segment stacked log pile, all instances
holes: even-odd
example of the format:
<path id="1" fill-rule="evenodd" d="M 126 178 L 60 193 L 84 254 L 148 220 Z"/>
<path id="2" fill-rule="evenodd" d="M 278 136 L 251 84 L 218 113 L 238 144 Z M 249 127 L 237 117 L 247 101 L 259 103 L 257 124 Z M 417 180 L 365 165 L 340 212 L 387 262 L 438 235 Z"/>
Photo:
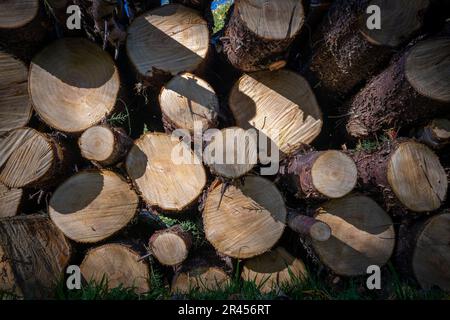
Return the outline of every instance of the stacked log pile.
<path id="1" fill-rule="evenodd" d="M 238 279 L 255 283 L 262 293 L 277 292 L 314 274 L 347 277 L 365 277 L 369 266 L 383 267 L 391 261 L 402 277 L 415 280 L 418 288 L 450 290 L 450 221 L 447 195 L 450 160 L 450 37 L 438 1 L 335 0 L 305 2 L 298 0 L 235 0 L 219 38 L 212 39 L 210 1 L 175 1 L 162 7 L 158 1 L 126 1 L 126 7 L 106 0 L 73 1 L 81 7 L 84 32 L 61 37 L 42 10 L 43 2 L 36 0 L 0 2 L 0 275 L 0 290 L 25 298 L 53 298 L 57 284 L 64 280 L 69 263 L 79 266 L 84 283 L 106 281 L 108 287 L 134 288 L 137 294 L 152 293 L 154 270 L 161 270 L 172 295 L 223 289 Z M 368 5 L 381 7 L 381 30 L 373 30 L 366 25 Z M 55 4 L 53 19 L 64 19 L 63 10 L 71 1 L 48 1 Z M 305 32 L 312 33 L 311 55 L 293 54 L 306 51 Z M 332 97 L 340 106 L 322 103 Z M 200 232 L 194 232 L 188 225 L 194 223 Z M 168 217 L 178 223 L 164 223 Z"/>

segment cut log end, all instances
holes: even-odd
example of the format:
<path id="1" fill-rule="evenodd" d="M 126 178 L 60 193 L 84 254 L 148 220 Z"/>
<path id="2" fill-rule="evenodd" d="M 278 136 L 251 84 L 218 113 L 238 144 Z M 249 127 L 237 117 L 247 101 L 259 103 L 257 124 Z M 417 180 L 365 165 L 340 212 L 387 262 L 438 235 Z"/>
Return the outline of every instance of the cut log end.
<path id="1" fill-rule="evenodd" d="M 6 53 L 0 51 L 0 70 L 3 70 L 0 74 L 0 133 L 4 131 L 8 131 L 25 126 L 30 119 L 32 112 L 28 91 L 28 70 L 25 64 Z M 10 9 L 1 11 L 7 11 Z"/>
<path id="2" fill-rule="evenodd" d="M 229 100 L 229 105 L 238 126 L 246 129 L 254 127 L 270 139 L 272 144 L 281 152 L 281 156 L 295 153 L 304 144 L 309 144 L 320 134 L 322 126 L 322 114 L 314 94 L 306 80 L 298 74 L 285 70 L 271 72 L 264 71 L 245 75 L 234 85 Z M 278 151 L 272 149 L 272 153 Z"/>
<path id="3" fill-rule="evenodd" d="M 164 120 L 167 126 L 166 130 L 172 131 L 176 129 L 187 129 L 192 135 L 194 132 L 194 124 L 198 128 L 204 131 L 217 125 L 219 109 L 219 101 L 213 88 L 204 80 L 189 73 L 184 73 L 174 77 L 167 85 L 162 88 L 159 98 L 160 105 Z"/>
<path id="4" fill-rule="evenodd" d="M 156 206 L 164 210 L 172 212 L 179 212 L 188 208 L 194 204 L 201 194 L 206 184 L 206 173 L 201 161 L 184 142 L 172 139 L 170 135 L 159 133 L 147 133 L 135 142 L 128 155 L 126 161 L 126 168 L 129 175 L 139 190 L 147 204 L 151 206 Z"/>
<path id="5" fill-rule="evenodd" d="M 187 258 L 192 242 L 192 238 L 190 234 L 182 230 L 180 226 L 175 226 L 168 229 L 156 232 L 149 240 L 149 247 L 152 253 L 161 264 L 169 266 L 176 266 L 183 262 Z"/>
<path id="6" fill-rule="evenodd" d="M 150 289 L 150 276 L 148 267 L 145 262 L 141 261 L 139 254 L 128 247 L 120 244 L 108 244 L 89 250 L 80 267 L 81 273 L 86 281 L 95 281 L 97 284 L 107 280 L 107 284 L 110 289 L 121 287 L 126 289 L 133 288 L 138 293 L 147 293 Z"/>
<path id="7" fill-rule="evenodd" d="M 9 0 L 2 4 L 2 9 L 0 13 L 0 29 L 16 29 L 24 26 L 31 22 L 38 15 L 39 9 L 39 0 Z"/>
<path id="8" fill-rule="evenodd" d="M 203 213 L 204 228 L 206 237 L 216 249 L 220 253 L 237 258 L 249 258 L 263 253 L 272 248 L 280 238 L 285 228 L 287 211 L 282 196 L 273 183 L 261 177 L 248 176 L 241 187 L 230 186 L 223 190 L 223 184 L 215 183 L 207 196 Z"/>
<path id="9" fill-rule="evenodd" d="M 429 289 L 436 287 L 446 291 L 450 291 L 450 213 L 445 213 L 433 217 L 428 220 L 419 235 L 416 243 L 412 261 L 413 272 L 422 288 Z"/>
<path id="10" fill-rule="evenodd" d="M 307 277 L 307 271 L 303 262 L 289 254 L 284 248 L 279 247 L 260 256 L 247 260 L 244 265 L 241 277 L 245 281 L 254 282 L 262 293 L 268 293 L 272 291 L 281 289 L 285 285 L 291 285 Z"/>
<path id="11" fill-rule="evenodd" d="M 409 53 L 406 60 L 405 71 L 406 77 L 414 89 L 422 95 L 436 101 L 450 103 L 450 80 L 448 76 L 448 72 L 442 71 L 450 69 L 450 37 L 441 37 L 426 40 L 415 45 Z"/>
<path id="12" fill-rule="evenodd" d="M 69 238 L 75 241 L 83 243 L 94 243 L 105 239 L 117 232 L 127 225 L 135 215 L 139 201 L 137 195 L 129 186 L 126 181 L 117 174 L 106 170 L 92 170 L 79 172 L 60 185 L 51 198 L 49 206 L 49 214 L 52 220 L 59 229 Z"/>
<path id="13" fill-rule="evenodd" d="M 327 241 L 321 242 L 313 240 L 312 244 L 321 261 L 334 272 L 339 275 L 348 276 L 353 276 L 366 274 L 367 267 L 371 265 L 383 266 L 390 258 L 393 252 L 395 241 L 395 234 L 392 220 L 382 208 L 374 201 L 368 197 L 356 195 L 352 195 L 341 199 L 332 200 L 322 206 L 317 212 L 315 218 L 327 224 L 332 229 L 332 237 Z"/>
<path id="14" fill-rule="evenodd" d="M 430 5 L 430 0 L 417 0 L 413 1 L 407 0 L 394 1 L 386 0 L 371 0 L 368 4 L 368 6 L 375 5 L 379 7 L 381 11 L 381 29 L 371 28 L 369 30 L 367 21 L 368 15 L 363 15 L 360 19 L 360 31 L 370 43 L 382 46 L 397 47 L 402 44 L 421 28 L 423 24 L 424 13 Z"/>
<path id="15" fill-rule="evenodd" d="M 249 132 L 240 128 L 234 127 L 221 130 L 215 134 L 211 141 L 205 149 L 204 154 L 204 161 L 211 169 L 213 173 L 226 178 L 232 179 L 236 179 L 243 176 L 252 170 L 258 161 L 257 146 L 257 136 L 253 135 Z"/>
<path id="16" fill-rule="evenodd" d="M 172 293 L 179 294 L 186 294 L 196 290 L 200 292 L 205 292 L 223 289 L 230 283 L 231 279 L 227 273 L 220 268 L 212 266 L 210 267 L 204 267 L 202 266 L 197 268 L 191 268 L 185 272 L 181 272 L 175 275 L 172 281 L 171 289 Z"/>
<path id="17" fill-rule="evenodd" d="M 23 189 L 11 189 L 1 183 L 0 184 L 0 218 L 15 216 L 19 213 L 18 211 L 22 201 L 23 193 Z"/>
<path id="18" fill-rule="evenodd" d="M 29 85 L 29 91 L 33 105 L 37 113 L 49 126 L 62 131 L 72 133 L 81 132 L 97 123 L 110 113 L 114 108 L 120 85 L 119 75 L 113 61 L 108 54 L 96 45 L 87 40 L 79 38 L 66 38 L 57 41 L 47 47 L 34 57 L 30 66 Z"/>
<path id="19" fill-rule="evenodd" d="M 431 149 L 424 145 L 413 141 L 401 142 L 388 160 L 387 175 L 388 181 L 393 191 L 402 204 L 411 210 L 418 212 L 424 212 L 436 210 L 441 206 L 445 199 L 448 185 L 446 173 L 438 158 Z"/>
<path id="20" fill-rule="evenodd" d="M 207 23 L 201 16 L 199 12 L 177 4 L 173 4 L 163 6 L 143 14 L 135 19 L 128 29 L 127 50 L 128 55 L 132 63 L 141 77 L 147 78 L 151 78 L 154 72 L 158 70 L 168 74 L 175 75 L 181 72 L 194 72 L 202 65 L 207 56 L 209 47 L 209 33 Z"/>

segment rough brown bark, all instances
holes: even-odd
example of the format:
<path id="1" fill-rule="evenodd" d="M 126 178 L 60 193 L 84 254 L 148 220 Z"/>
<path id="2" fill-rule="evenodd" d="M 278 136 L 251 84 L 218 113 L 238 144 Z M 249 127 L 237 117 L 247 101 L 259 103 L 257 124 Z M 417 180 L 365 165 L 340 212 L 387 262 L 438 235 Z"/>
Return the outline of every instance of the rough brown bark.
<path id="1" fill-rule="evenodd" d="M 0 269 L 2 276 L 2 281 L 0 281 L 0 289 L 30 299 L 47 299 L 53 296 L 57 283 L 62 280 L 63 275 L 71 255 L 71 246 L 63 235 L 51 222 L 46 216 L 40 215 L 32 215 L 30 216 L 22 216 L 0 219 Z"/>
<path id="2" fill-rule="evenodd" d="M 303 236 L 307 236 L 317 241 L 324 241 L 328 240 L 331 236 L 331 229 L 327 224 L 305 215 L 301 215 L 291 211 L 288 214 L 287 219 L 287 223 L 289 228 Z"/>

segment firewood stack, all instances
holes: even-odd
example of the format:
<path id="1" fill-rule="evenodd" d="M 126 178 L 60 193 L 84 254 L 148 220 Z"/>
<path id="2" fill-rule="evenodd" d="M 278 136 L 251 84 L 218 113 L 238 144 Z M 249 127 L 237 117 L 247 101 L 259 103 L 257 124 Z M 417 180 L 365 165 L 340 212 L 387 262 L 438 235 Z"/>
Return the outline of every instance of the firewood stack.
<path id="1" fill-rule="evenodd" d="M 84 282 L 107 280 L 108 287 L 133 287 L 139 295 L 152 291 L 153 270 L 160 269 L 173 295 L 223 289 L 236 279 L 255 282 L 263 294 L 278 290 L 319 270 L 331 277 L 363 277 L 372 264 L 384 268 L 391 260 L 401 277 L 415 280 L 420 288 L 450 290 L 450 222 L 447 196 L 450 161 L 450 35 L 443 19 L 430 19 L 441 6 L 430 0 L 411 1 L 358 0 L 312 1 L 310 6 L 299 0 L 235 0 L 219 38 L 211 35 L 210 1 L 179 1 L 163 6 L 151 1 L 128 1 L 126 24 L 120 17 L 123 10 L 114 3 L 105 16 L 86 8 L 101 8 L 102 1 L 81 1 L 85 32 L 67 38 L 53 30 L 40 0 L 0 1 L 0 259 L 1 289 L 23 298 L 52 298 L 69 264 L 79 265 Z M 366 27 L 368 5 L 375 5 L 381 8 L 381 31 Z M 300 55 L 300 62 L 289 53 L 309 47 L 304 32 L 312 33 L 311 55 Z M 331 97 L 342 104 L 321 105 Z M 199 234 L 185 226 L 190 223 L 198 226 Z M 168 217 L 177 221 L 173 226 L 162 222 Z M 147 219 L 144 224 L 140 218 L 145 211 Z M 114 51 L 103 43 L 114 43 Z"/>

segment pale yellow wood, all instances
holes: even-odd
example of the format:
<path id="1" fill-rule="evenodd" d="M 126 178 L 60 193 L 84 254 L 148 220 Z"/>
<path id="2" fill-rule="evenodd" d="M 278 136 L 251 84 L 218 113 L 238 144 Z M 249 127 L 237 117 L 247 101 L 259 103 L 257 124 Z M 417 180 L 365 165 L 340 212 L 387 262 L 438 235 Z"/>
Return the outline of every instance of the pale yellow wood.
<path id="1" fill-rule="evenodd" d="M 151 243 L 150 247 L 151 251 L 161 264 L 169 266 L 174 266 L 179 264 L 184 261 L 187 257 L 189 252 L 189 248 L 187 248 L 186 243 L 180 236 L 175 233 L 167 232 L 168 233 L 163 233 L 157 236 L 155 240 Z"/>
<path id="2" fill-rule="evenodd" d="M 346 276 L 350 276 L 365 275 L 368 266 L 373 265 L 382 266 L 387 263 L 393 252 L 395 241 L 395 234 L 392 220 L 386 212 L 374 201 L 366 196 L 355 195 L 351 195 L 340 199 L 334 199 L 324 204 L 317 212 L 315 218 L 328 224 L 332 231 L 332 237 L 327 241 L 321 242 L 312 240 L 313 247 L 322 262 L 334 272 L 339 275 Z"/>
<path id="3" fill-rule="evenodd" d="M 430 289 L 435 286 L 446 291 L 450 291 L 450 213 L 444 213 L 431 218 L 426 222 L 425 226 L 418 236 L 413 256 L 412 265 L 414 273 L 422 288 L 426 289 Z"/>
<path id="4" fill-rule="evenodd" d="M 433 38 L 417 43 L 408 54 L 405 66 L 406 77 L 414 89 L 422 95 L 438 101 L 446 102 L 450 102 L 450 54 L 450 37 Z"/>
<path id="5" fill-rule="evenodd" d="M 5 186 L 4 184 L 0 183 L 0 218 L 15 216 L 18 212 L 18 209 L 21 203 L 22 198 L 23 194 L 23 189 L 11 189 Z"/>
<path id="6" fill-rule="evenodd" d="M 449 140 L 450 138 L 450 120 L 441 118 L 442 119 L 435 119 L 431 122 L 429 126 L 430 126 L 432 130 L 434 135 L 439 139 L 444 140 Z"/>
<path id="7" fill-rule="evenodd" d="M 99 284 L 102 280 L 107 281 L 109 289 L 120 287 L 125 288 L 133 288 L 136 293 L 145 293 L 150 291 L 150 276 L 148 267 L 146 263 L 140 259 L 140 255 L 136 252 L 125 245 L 117 244 L 106 244 L 88 251 L 80 267 L 83 277 L 88 281 L 93 281 Z"/>
<path id="8" fill-rule="evenodd" d="M 423 26 L 423 12 L 426 11 L 430 4 L 430 0 L 394 0 L 371 0 L 367 6 L 374 5 L 378 6 L 380 9 L 381 29 L 368 29 L 367 23 L 370 14 L 363 14 L 360 20 L 360 31 L 372 44 L 383 46 L 397 47 L 406 41 Z"/>
<path id="9" fill-rule="evenodd" d="M 0 3 L 0 29 L 10 29 L 19 28 L 27 24 L 33 20 L 37 16 L 39 8 L 39 0 L 2 0 Z"/>
<path id="10" fill-rule="evenodd" d="M 278 0 L 274 1 L 260 0 L 237 0 L 234 8 L 238 12 L 241 19 L 245 24 L 248 29 L 260 37 L 270 40 L 282 40 L 294 37 L 300 30 L 304 23 L 305 15 L 301 0 Z"/>
<path id="11" fill-rule="evenodd" d="M 350 157 L 339 151 L 331 150 L 324 152 L 317 158 L 312 167 L 311 172 L 312 182 L 315 188 L 322 194 L 330 198 L 339 198 L 344 196 L 351 192 L 355 188 L 357 180 L 357 168 L 354 162 Z"/>
<path id="12" fill-rule="evenodd" d="M 194 290 L 198 290 L 199 292 L 216 291 L 224 288 L 230 283 L 231 279 L 226 272 L 219 268 L 215 267 L 200 267 L 194 269 L 190 271 L 180 273 L 174 276 L 172 283 L 171 289 L 172 293 L 186 294 Z"/>
<path id="13" fill-rule="evenodd" d="M 201 17 L 200 13 L 196 11 L 181 5 L 174 4 L 172 5 L 166 5 L 145 13 L 135 19 L 129 27 L 126 47 L 128 56 L 136 69 L 141 76 L 152 77 L 153 68 L 175 75 L 183 71 L 191 72 L 195 71 L 204 60 L 207 55 L 209 47 L 209 34 L 206 21 Z"/>
<path id="14" fill-rule="evenodd" d="M 149 206 L 157 206 L 162 209 L 170 211 L 181 211 L 194 203 L 201 194 L 206 183 L 206 173 L 200 159 L 191 150 L 189 146 L 168 134 L 158 133 L 147 133 L 135 142 L 126 159 L 126 168 L 129 175 L 139 190 L 143 198 Z M 183 163 L 181 155 L 187 155 L 186 163 Z"/>
<path id="15" fill-rule="evenodd" d="M 431 149 L 424 145 L 413 141 L 408 141 L 400 144 L 391 156 L 388 163 L 387 176 L 390 186 L 399 200 L 409 209 L 418 212 L 425 212 L 435 210 L 439 208 L 446 197 L 448 184 L 446 173 L 438 158 Z"/>
<path id="16" fill-rule="evenodd" d="M 203 214 L 204 229 L 207 240 L 221 253 L 236 258 L 250 258 L 268 251 L 280 239 L 285 227 L 287 211 L 282 195 L 271 181 L 257 176 L 247 176 L 244 185 L 238 188 L 230 185 L 222 196 L 222 184 L 215 185 L 209 193 L 206 199 Z"/>
<path id="17" fill-rule="evenodd" d="M 135 215 L 139 200 L 136 194 L 122 177 L 112 171 L 102 170 L 81 171 L 70 178 L 57 188 L 50 200 L 49 207 L 49 214 L 52 220 L 59 229 L 69 238 L 75 241 L 85 243 L 92 243 L 100 241 L 109 237 L 127 225 Z"/>
<path id="18" fill-rule="evenodd" d="M 302 144 L 309 144 L 319 135 L 322 127 L 322 115 L 314 94 L 306 80 L 296 73 L 286 70 L 265 71 L 248 74 L 241 77 L 232 89 L 229 100 L 229 105 L 236 121 L 237 125 L 245 129 L 253 127 L 257 129 L 272 140 L 280 151 L 285 154 L 291 154 L 298 150 Z"/>
<path id="19" fill-rule="evenodd" d="M 79 145 L 81 152 L 82 156 L 87 159 L 97 161 L 105 161 L 113 154 L 115 145 L 115 140 L 114 133 L 108 127 L 104 126 L 95 126 L 86 130 L 81 136 L 79 140 Z"/>
<path id="20" fill-rule="evenodd" d="M 39 180 L 41 178 L 48 174 L 57 161 L 52 144 L 42 133 L 30 128 L 20 128 L 9 132 L 0 138 L 0 181 L 9 187 L 14 188 L 21 188 Z"/>
<path id="21" fill-rule="evenodd" d="M 303 262 L 289 254 L 283 247 L 277 247 L 277 248 L 267 252 L 264 254 L 245 261 L 245 262 L 241 276 L 244 281 L 254 282 L 262 293 L 267 293 L 274 290 L 279 290 L 285 285 L 291 285 L 306 278 L 307 276 L 307 271 Z"/>
<path id="22" fill-rule="evenodd" d="M 163 114 L 177 129 L 187 129 L 191 134 L 194 133 L 194 124 L 197 123 L 198 128 L 203 131 L 211 127 L 211 124 L 217 121 L 219 109 L 219 101 L 213 88 L 204 80 L 190 73 L 184 73 L 174 77 L 169 83 L 162 88 L 159 97 L 160 106 Z"/>
<path id="23" fill-rule="evenodd" d="M 12 130 L 26 125 L 30 119 L 32 111 L 31 104 L 28 93 L 28 70 L 24 63 L 15 59 L 10 55 L 0 51 L 0 132 Z"/>
<path id="24" fill-rule="evenodd" d="M 120 86 L 119 74 L 111 57 L 94 43 L 82 38 L 64 38 L 57 41 L 48 46 L 34 57 L 30 66 L 29 81 L 29 90 L 34 108 L 40 117 L 48 124 L 56 129 L 67 132 L 80 132 L 99 122 L 113 110 Z"/>
<path id="25" fill-rule="evenodd" d="M 204 151 L 203 156 L 204 163 L 210 167 L 213 173 L 228 178 L 233 179 L 241 177 L 251 171 L 258 161 L 258 139 L 256 134 L 253 135 L 241 128 L 235 127 L 221 130 L 207 146 Z"/>

